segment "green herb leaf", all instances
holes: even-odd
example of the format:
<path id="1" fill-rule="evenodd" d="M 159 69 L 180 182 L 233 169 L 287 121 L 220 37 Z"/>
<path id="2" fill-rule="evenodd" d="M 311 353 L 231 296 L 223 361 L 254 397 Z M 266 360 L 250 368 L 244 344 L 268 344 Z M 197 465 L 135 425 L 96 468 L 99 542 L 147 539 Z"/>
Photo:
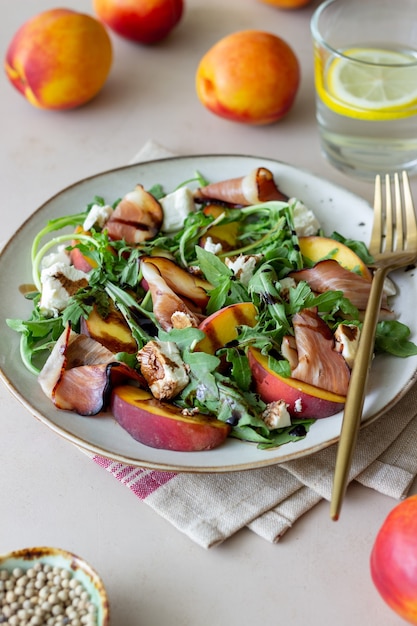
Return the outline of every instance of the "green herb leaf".
<path id="1" fill-rule="evenodd" d="M 391 354 L 395 356 L 404 358 L 410 356 L 417 355 L 417 346 L 413 342 L 409 341 L 410 331 L 408 327 L 397 320 L 386 320 L 378 323 L 377 328 L 375 342 L 375 350 L 378 352 L 383 352 Z"/>

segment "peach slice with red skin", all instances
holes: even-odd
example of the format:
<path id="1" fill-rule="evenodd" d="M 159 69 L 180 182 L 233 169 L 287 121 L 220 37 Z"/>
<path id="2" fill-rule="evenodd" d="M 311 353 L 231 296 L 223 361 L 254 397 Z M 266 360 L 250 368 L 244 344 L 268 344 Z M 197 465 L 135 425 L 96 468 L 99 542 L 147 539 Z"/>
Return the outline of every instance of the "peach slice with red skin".
<path id="1" fill-rule="evenodd" d="M 91 337 L 109 349 L 112 353 L 124 352 L 132 354 L 137 352 L 138 347 L 126 322 L 123 316 L 115 306 L 111 304 L 109 313 L 107 317 L 103 318 L 99 313 L 95 305 L 87 319 L 81 317 L 81 331 L 85 334 Z"/>
<path id="2" fill-rule="evenodd" d="M 223 347 L 237 337 L 237 326 L 242 325 L 253 327 L 256 323 L 257 310 L 254 304 L 250 302 L 232 304 L 223 308 L 209 316 L 199 325 L 199 329 L 203 331 L 206 336 L 197 343 L 195 350 L 202 351 L 213 355 L 218 349 Z"/>
<path id="3" fill-rule="evenodd" d="M 317 263 L 324 259 L 330 258 L 335 260 L 343 267 L 348 270 L 358 272 L 365 278 L 372 280 L 372 275 L 369 269 L 359 256 L 349 247 L 342 243 L 330 238 L 318 236 L 299 237 L 299 244 L 302 255 L 313 263 Z"/>
<path id="4" fill-rule="evenodd" d="M 268 357 L 262 354 L 258 349 L 250 348 L 248 352 L 249 363 L 257 392 L 263 401 L 267 403 L 279 400 L 283 400 L 287 403 L 289 412 L 292 417 L 305 418 L 324 418 L 335 414 L 344 409 L 345 397 L 319 388 L 293 378 L 285 378 L 274 372 L 268 365 Z"/>
<path id="5" fill-rule="evenodd" d="M 176 451 L 187 452 L 209 450 L 217 447 L 223 443 L 229 434 L 231 427 L 227 424 L 211 416 L 196 414 L 190 416 L 184 415 L 181 409 L 172 404 L 160 401 L 153 397 L 150 392 L 131 385 L 120 385 L 113 390 L 111 400 L 111 410 L 117 422 L 136 440 L 145 445 L 155 448 Z"/>
<path id="6" fill-rule="evenodd" d="M 72 265 L 77 269 L 83 271 L 87 273 L 97 266 L 95 262 L 82 253 L 80 249 L 76 247 L 70 250 L 69 254 Z M 77 226 L 74 232 L 77 234 L 85 236 L 91 236 L 91 233 L 89 231 L 85 231 L 81 226 Z M 79 242 L 75 237 L 71 244 L 72 246 L 76 246 Z"/>

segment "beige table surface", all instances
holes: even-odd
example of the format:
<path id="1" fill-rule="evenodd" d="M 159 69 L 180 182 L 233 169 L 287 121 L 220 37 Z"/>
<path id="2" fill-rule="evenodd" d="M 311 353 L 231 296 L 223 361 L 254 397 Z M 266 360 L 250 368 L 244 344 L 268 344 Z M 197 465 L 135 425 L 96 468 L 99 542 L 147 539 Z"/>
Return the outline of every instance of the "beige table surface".
<path id="1" fill-rule="evenodd" d="M 87 558 L 102 574 L 110 596 L 113 626 L 245 626 L 253 624 L 292 626 L 370 626 L 395 626 L 403 623 L 382 601 L 371 582 L 368 561 L 374 536 L 395 501 L 359 486 L 350 486 L 339 523 L 330 522 L 328 503 L 322 503 L 296 523 L 277 545 L 271 545 L 245 529 L 219 547 L 207 551 L 193 544 L 78 450 L 36 420 L 0 385 L 0 553 L 32 545 L 61 546 Z M 168 40 L 154 48 L 143 48 L 113 36 L 115 58 L 111 76 L 99 97 L 87 106 L 70 112 L 45 112 L 31 107 L 9 84 L 4 75 L 0 78 L 1 240 L 5 240 L 45 200 L 68 185 L 91 174 L 125 164 L 147 140 L 152 138 L 178 154 L 237 153 L 277 158 L 331 180 L 372 201 L 372 184 L 353 180 L 337 172 L 321 157 L 315 124 L 311 46 L 308 23 L 315 3 L 300 11 L 282 12 L 254 0 L 188 0 L 183 21 Z M 294 109 L 284 121 L 275 125 L 257 128 L 227 122 L 210 114 L 199 104 L 194 91 L 194 74 L 200 57 L 213 43 L 230 32 L 249 28 L 268 30 L 285 38 L 294 47 L 302 66 L 302 82 Z M 53 0 L 8 1 L 0 21 L 0 40 L 2 56 L 15 30 L 32 15 L 57 5 Z M 93 12 L 89 0 L 68 0 L 62 5 L 86 12 Z"/>

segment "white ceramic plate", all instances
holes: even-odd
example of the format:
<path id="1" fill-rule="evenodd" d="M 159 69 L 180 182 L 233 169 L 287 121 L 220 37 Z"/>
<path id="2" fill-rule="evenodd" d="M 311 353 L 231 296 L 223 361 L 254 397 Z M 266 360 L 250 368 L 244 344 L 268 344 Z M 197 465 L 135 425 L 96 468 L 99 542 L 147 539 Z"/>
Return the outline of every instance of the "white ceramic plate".
<path id="1" fill-rule="evenodd" d="M 83 210 L 96 194 L 103 197 L 110 204 L 140 183 L 147 188 L 160 182 L 167 193 L 194 175 L 197 170 L 211 182 L 244 175 L 261 165 L 272 171 L 280 188 L 287 194 L 298 198 L 315 211 L 327 234 L 337 230 L 347 236 L 368 242 L 372 219 L 372 210 L 368 203 L 345 190 L 313 175 L 277 161 L 257 157 L 212 155 L 173 158 L 139 164 L 99 174 L 84 180 L 64 190 L 41 206 L 22 226 L 6 245 L 0 257 L 0 375 L 9 389 L 32 414 L 57 433 L 85 450 L 132 465 L 167 470 L 202 472 L 223 472 L 267 466 L 311 454 L 337 441 L 341 425 L 342 414 L 317 421 L 304 440 L 285 445 L 274 450 L 262 451 L 254 445 L 230 439 L 222 446 L 212 451 L 185 453 L 153 449 L 136 442 L 109 416 L 84 417 L 56 409 L 43 394 L 35 378 L 22 366 L 19 355 L 19 335 L 8 328 L 4 320 L 8 318 L 27 318 L 32 307 L 19 293 L 19 285 L 31 282 L 30 249 L 33 238 L 49 219 Z M 364 410 L 364 423 L 370 423 L 395 404 L 416 379 L 417 369 L 417 357 L 402 359 L 381 355 L 373 363 Z M 417 336 L 417 319 L 414 306 L 417 301 L 417 272 L 401 270 L 393 276 L 399 292 L 394 306 L 401 314 L 401 320 L 411 328 L 413 341 Z"/>

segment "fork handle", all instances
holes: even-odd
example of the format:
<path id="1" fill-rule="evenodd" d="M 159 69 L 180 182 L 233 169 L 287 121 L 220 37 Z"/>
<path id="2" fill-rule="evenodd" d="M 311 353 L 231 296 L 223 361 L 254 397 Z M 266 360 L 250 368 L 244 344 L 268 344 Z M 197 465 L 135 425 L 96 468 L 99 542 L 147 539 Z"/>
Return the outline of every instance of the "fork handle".
<path id="1" fill-rule="evenodd" d="M 349 472 L 355 447 L 361 420 L 368 378 L 374 347 L 376 328 L 378 322 L 385 278 L 388 272 L 388 268 L 378 267 L 374 273 L 357 352 L 354 362 L 347 394 L 336 460 L 330 510 L 330 515 L 333 520 L 338 520 L 342 503 L 347 487 Z"/>

